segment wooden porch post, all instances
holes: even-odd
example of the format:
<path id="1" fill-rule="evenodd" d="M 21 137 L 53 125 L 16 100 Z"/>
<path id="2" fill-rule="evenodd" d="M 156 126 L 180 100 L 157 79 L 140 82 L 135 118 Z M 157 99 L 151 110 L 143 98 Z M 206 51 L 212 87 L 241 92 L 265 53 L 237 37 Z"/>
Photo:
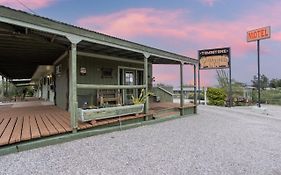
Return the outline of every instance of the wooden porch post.
<path id="1" fill-rule="evenodd" d="M 145 94 L 148 94 L 148 58 L 151 56 L 148 54 L 144 54 L 144 80 L 145 90 Z M 149 97 L 146 97 L 145 107 L 144 110 L 145 114 L 147 114 L 149 109 Z M 147 120 L 147 117 L 144 119 Z"/>
<path id="2" fill-rule="evenodd" d="M 8 79 L 8 83 L 7 94 L 9 94 L 10 90 L 11 86 L 10 88 L 11 83 L 11 79 Z"/>
<path id="3" fill-rule="evenodd" d="M 9 95 L 7 94 L 8 86 L 8 80 L 9 79 L 5 78 L 5 96 Z"/>
<path id="4" fill-rule="evenodd" d="M 1 93 L 1 97 L 4 97 L 4 87 L 5 89 L 4 84 L 4 77 L 2 75 L 2 84 Z"/>
<path id="5" fill-rule="evenodd" d="M 76 118 L 77 102 L 77 66 L 76 68 L 77 62 L 77 44 L 75 43 L 71 43 L 71 49 L 69 55 L 69 110 L 71 117 L 71 124 L 72 130 L 73 132 L 77 132 L 78 124 L 77 118 Z"/>
<path id="6" fill-rule="evenodd" d="M 66 37 L 68 38 L 68 39 L 71 43 L 71 49 L 69 52 L 69 110 L 71 118 L 71 122 L 72 132 L 75 133 L 77 132 L 78 127 L 77 108 L 78 110 L 77 93 L 77 45 L 81 40 L 81 38 L 77 36 L 70 35 Z"/>
<path id="7" fill-rule="evenodd" d="M 180 89 L 181 93 L 180 98 L 180 110 L 181 108 L 180 113 L 180 115 L 183 116 L 184 114 L 183 110 L 184 112 L 183 106 L 184 108 L 184 99 L 183 95 L 184 97 L 183 88 L 183 70 L 184 62 L 181 62 L 180 65 Z"/>
<path id="8" fill-rule="evenodd" d="M 196 64 L 192 65 L 194 66 L 194 99 L 195 111 L 193 112 L 197 113 L 197 87 L 196 80 L 197 82 L 196 71 Z"/>

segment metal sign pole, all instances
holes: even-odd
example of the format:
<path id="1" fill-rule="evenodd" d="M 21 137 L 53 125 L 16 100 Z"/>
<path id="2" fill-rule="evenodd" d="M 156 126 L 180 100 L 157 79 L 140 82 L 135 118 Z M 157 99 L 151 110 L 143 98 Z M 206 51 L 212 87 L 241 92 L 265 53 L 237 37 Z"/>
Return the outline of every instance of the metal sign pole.
<path id="1" fill-rule="evenodd" d="M 198 67 L 198 94 L 197 92 L 198 96 L 199 104 L 201 103 L 200 100 L 200 88 L 201 90 L 200 83 L 200 64 Z"/>
<path id="2" fill-rule="evenodd" d="M 232 80 L 231 67 L 232 67 L 231 64 L 231 54 L 230 52 L 229 54 L 229 107 L 232 107 Z M 230 51 L 230 50 L 229 48 L 229 53 Z"/>
<path id="3" fill-rule="evenodd" d="M 257 49 L 258 63 L 258 106 L 260 109 L 261 105 L 260 96 L 261 90 L 260 92 L 261 87 L 260 76 L 260 40 L 257 40 Z"/>

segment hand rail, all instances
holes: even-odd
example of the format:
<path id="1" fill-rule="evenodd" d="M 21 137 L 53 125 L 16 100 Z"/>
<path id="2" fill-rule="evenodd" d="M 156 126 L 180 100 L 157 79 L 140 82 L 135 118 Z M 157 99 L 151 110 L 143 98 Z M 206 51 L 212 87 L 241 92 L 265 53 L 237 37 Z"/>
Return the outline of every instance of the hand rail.
<path id="1" fill-rule="evenodd" d="M 100 85 L 94 84 L 77 84 L 77 88 L 82 89 L 142 89 L 147 87 L 144 85 L 102 85 L 98 84 Z"/>

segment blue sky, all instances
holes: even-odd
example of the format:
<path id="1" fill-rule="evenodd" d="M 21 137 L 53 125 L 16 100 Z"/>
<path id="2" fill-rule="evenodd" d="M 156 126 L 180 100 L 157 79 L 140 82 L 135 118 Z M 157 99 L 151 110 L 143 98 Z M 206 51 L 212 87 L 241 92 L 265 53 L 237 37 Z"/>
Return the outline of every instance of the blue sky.
<path id="1" fill-rule="evenodd" d="M 262 50 L 261 57 L 261 72 L 271 78 L 281 78 L 281 73 L 280 69 L 281 61 L 280 57 L 281 43 L 281 1 L 277 0 L 175 0 L 172 1 L 168 0 L 144 0 L 140 1 L 124 0 L 112 1 L 106 0 L 102 1 L 84 0 L 19 0 L 39 15 L 76 25 L 132 41 L 137 42 L 158 48 L 196 58 L 198 50 L 207 48 L 226 47 L 231 47 L 232 53 L 232 74 L 234 79 L 238 81 L 249 83 L 253 76 L 257 71 L 256 43 L 246 43 L 246 34 L 247 30 L 268 26 L 272 26 L 272 38 L 270 39 L 261 41 Z M 159 66 L 154 68 L 154 74 L 157 83 L 163 83 L 175 85 L 179 85 L 179 70 L 178 66 Z M 216 84 L 215 71 L 202 71 L 202 83 L 208 85 Z M 0 0 L 0 4 L 22 10 L 29 11 L 16 0 Z M 185 78 L 184 82 L 187 84 L 192 82 L 192 68 L 186 65 L 185 70 Z"/>

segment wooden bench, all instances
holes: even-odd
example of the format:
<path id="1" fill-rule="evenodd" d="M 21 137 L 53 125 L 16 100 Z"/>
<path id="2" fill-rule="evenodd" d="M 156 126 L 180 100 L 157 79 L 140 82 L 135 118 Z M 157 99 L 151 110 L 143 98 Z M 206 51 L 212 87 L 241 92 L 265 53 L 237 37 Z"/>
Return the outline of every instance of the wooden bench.
<path id="1" fill-rule="evenodd" d="M 118 90 L 113 89 L 107 90 L 109 89 L 100 89 L 98 90 L 97 91 L 97 101 L 98 105 L 103 106 L 105 104 L 114 104 L 118 105 L 122 104 L 120 93 L 119 94 Z"/>

